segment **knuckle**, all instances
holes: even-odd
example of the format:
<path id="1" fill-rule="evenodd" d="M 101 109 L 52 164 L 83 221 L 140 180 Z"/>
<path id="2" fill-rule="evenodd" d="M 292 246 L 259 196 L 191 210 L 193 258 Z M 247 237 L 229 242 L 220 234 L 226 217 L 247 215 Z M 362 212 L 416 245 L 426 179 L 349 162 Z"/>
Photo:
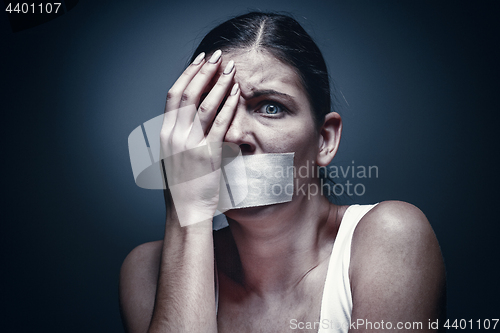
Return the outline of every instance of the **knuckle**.
<path id="1" fill-rule="evenodd" d="M 201 113 L 205 113 L 209 112 L 212 108 L 212 106 L 207 103 L 203 102 L 205 103 L 203 103 L 199 106 L 199 110 Z"/>
<path id="2" fill-rule="evenodd" d="M 173 151 L 175 149 L 174 142 L 173 138 L 171 137 L 169 137 L 166 143 L 167 143 L 167 146 L 170 147 L 171 150 Z"/>
<path id="3" fill-rule="evenodd" d="M 185 71 L 181 74 L 182 76 L 191 77 L 192 73 L 190 69 L 191 67 L 192 66 L 188 66 Z"/>
<path id="4" fill-rule="evenodd" d="M 181 102 L 185 102 L 189 100 L 190 98 L 190 93 L 188 92 L 183 92 L 181 95 Z"/>
<path id="5" fill-rule="evenodd" d="M 167 101 L 169 101 L 173 99 L 177 98 L 178 94 L 179 95 L 178 91 L 174 89 L 170 89 L 167 93 Z"/>
<path id="6" fill-rule="evenodd" d="M 209 67 L 208 69 L 206 66 L 204 66 L 200 69 L 199 74 L 204 75 L 206 75 L 210 73 Z"/>
<path id="7" fill-rule="evenodd" d="M 168 144 L 172 147 L 173 151 L 177 151 L 181 146 L 182 148 L 182 142 L 180 145 L 179 140 L 174 137 L 170 137 L 168 140 Z"/>
<path id="8" fill-rule="evenodd" d="M 225 88 L 227 84 L 227 80 L 223 80 L 225 79 L 222 77 L 215 83 L 214 87 L 223 88 Z"/>
<path id="9" fill-rule="evenodd" d="M 218 117 L 216 118 L 215 118 L 213 122 L 213 126 L 217 127 L 221 127 L 222 126 L 225 124 L 225 120 L 223 118 L 219 117 Z"/>
<path id="10" fill-rule="evenodd" d="M 160 137 L 162 141 L 164 141 L 170 139 L 170 131 L 169 131 L 162 129 L 160 132 Z"/>

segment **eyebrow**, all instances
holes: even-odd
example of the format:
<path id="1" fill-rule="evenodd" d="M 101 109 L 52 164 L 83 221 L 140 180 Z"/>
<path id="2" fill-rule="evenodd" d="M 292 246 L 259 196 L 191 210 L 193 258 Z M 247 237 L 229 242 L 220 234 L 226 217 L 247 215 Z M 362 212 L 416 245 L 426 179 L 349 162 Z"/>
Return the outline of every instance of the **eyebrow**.
<path id="1" fill-rule="evenodd" d="M 292 104 L 292 107 L 296 109 L 298 108 L 298 106 L 294 98 L 291 96 L 285 93 L 280 92 L 272 89 L 266 89 L 264 90 L 255 90 L 250 94 L 245 96 L 242 92 L 242 94 L 245 99 L 252 99 L 257 98 L 263 96 L 271 96 L 273 95 L 282 97 Z M 210 92 L 206 92 L 201 95 L 201 100 L 204 100 L 209 93 Z"/>
<path id="2" fill-rule="evenodd" d="M 293 108 L 297 108 L 298 106 L 293 97 L 285 93 L 281 92 L 271 89 L 266 89 L 264 90 L 253 90 L 251 94 L 244 96 L 244 98 L 249 99 L 257 98 L 263 96 L 271 96 L 273 95 L 282 97 L 292 104 Z"/>

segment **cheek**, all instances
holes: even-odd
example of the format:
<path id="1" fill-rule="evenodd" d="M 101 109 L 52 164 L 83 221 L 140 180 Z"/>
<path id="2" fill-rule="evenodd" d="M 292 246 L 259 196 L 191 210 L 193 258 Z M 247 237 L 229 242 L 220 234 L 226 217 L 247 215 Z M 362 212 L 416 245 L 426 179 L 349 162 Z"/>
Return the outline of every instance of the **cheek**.
<path id="1" fill-rule="evenodd" d="M 314 161 L 318 152 L 318 142 L 319 138 L 314 129 L 313 125 L 311 125 L 306 127 L 304 126 L 297 128 L 295 132 L 296 134 L 295 138 L 291 139 L 293 143 L 297 162 L 300 160 L 305 161 L 305 160 Z"/>
<path id="2" fill-rule="evenodd" d="M 264 150 L 268 152 L 282 153 L 293 152 L 295 153 L 296 159 L 314 159 L 318 148 L 317 135 L 312 127 L 301 125 L 293 126 L 296 124 L 287 124 L 287 125 L 265 131 L 265 137 L 263 141 L 265 144 Z"/>

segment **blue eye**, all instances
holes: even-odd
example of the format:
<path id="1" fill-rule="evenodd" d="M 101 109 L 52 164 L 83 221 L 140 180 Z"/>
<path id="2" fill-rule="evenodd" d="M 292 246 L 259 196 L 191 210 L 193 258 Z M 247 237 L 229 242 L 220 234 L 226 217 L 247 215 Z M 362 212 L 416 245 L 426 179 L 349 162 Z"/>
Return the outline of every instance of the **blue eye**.
<path id="1" fill-rule="evenodd" d="M 283 108 L 280 105 L 272 103 L 267 103 L 269 104 L 264 104 L 261 108 L 261 112 L 265 114 L 271 115 L 275 115 L 280 113 L 283 112 Z"/>

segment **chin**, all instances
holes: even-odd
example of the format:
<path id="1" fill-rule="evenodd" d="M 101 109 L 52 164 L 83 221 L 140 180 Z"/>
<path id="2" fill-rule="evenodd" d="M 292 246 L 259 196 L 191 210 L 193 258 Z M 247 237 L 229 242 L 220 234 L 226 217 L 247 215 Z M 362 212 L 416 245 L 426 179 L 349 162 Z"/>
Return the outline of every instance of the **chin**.
<path id="1" fill-rule="evenodd" d="M 287 204 L 285 203 L 278 204 L 266 205 L 261 206 L 244 208 L 232 209 L 225 212 L 226 217 L 237 221 L 254 219 L 261 220 L 268 217 L 282 208 Z"/>

